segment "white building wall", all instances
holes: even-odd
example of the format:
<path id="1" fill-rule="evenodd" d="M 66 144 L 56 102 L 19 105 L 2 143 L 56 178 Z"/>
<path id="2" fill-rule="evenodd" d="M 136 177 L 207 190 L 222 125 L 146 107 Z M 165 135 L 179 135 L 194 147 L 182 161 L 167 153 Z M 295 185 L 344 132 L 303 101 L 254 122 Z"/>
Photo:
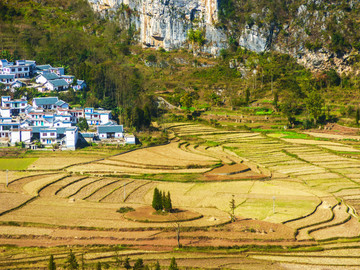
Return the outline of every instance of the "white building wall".
<path id="1" fill-rule="evenodd" d="M 100 114 L 100 118 L 101 124 L 105 124 L 109 122 L 109 117 L 110 119 L 109 114 Z"/>
<path id="2" fill-rule="evenodd" d="M 123 133 L 119 132 L 120 133 L 115 133 L 115 138 L 123 138 Z"/>
<path id="3" fill-rule="evenodd" d="M 0 107 L 0 113 L 2 117 L 11 117 L 10 109 L 1 109 Z"/>
<path id="4" fill-rule="evenodd" d="M 72 129 L 70 130 L 66 130 L 66 145 L 68 149 L 70 149 L 75 150 L 76 146 L 76 143 L 78 139 L 78 130 Z"/>

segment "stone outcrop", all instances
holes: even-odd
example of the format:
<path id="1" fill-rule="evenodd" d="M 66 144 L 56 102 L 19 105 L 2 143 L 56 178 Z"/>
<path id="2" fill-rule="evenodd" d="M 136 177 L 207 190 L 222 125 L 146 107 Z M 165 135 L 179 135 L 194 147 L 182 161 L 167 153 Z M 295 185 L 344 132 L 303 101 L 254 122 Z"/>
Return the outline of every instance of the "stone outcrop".
<path id="1" fill-rule="evenodd" d="M 218 20 L 218 0 L 88 0 L 94 10 L 108 16 L 120 16 L 118 11 L 127 7 L 131 10 L 130 23 L 136 27 L 139 33 L 138 39 L 141 44 L 148 47 L 161 47 L 168 50 L 189 46 L 187 43 L 187 34 L 190 28 L 199 29 L 204 32 L 206 41 L 201 50 L 213 54 L 218 54 L 221 49 L 226 47 L 227 43 L 227 38 L 225 32 L 216 28 L 215 25 Z"/>
<path id="2" fill-rule="evenodd" d="M 338 55 L 331 53 L 327 46 L 331 41 L 331 36 L 323 34 L 330 19 L 335 17 L 337 24 L 341 24 L 345 16 L 342 10 L 332 11 L 331 7 L 339 5 L 336 1 L 314 0 L 303 1 L 295 11 L 295 16 L 282 23 L 266 20 L 272 12 L 267 8 L 263 8 L 257 13 L 251 14 L 252 22 L 247 24 L 236 24 L 236 22 L 229 22 L 226 31 L 221 28 L 217 27 L 220 0 L 87 0 L 95 10 L 105 16 L 116 19 L 124 26 L 134 26 L 137 31 L 137 40 L 146 47 L 161 47 L 167 50 L 182 48 L 192 48 L 187 39 L 187 34 L 190 28 L 202 30 L 205 35 L 205 44 L 199 50 L 217 56 L 222 48 L 227 48 L 229 37 L 236 40 L 239 45 L 252 51 L 259 53 L 271 50 L 291 55 L 301 64 L 315 71 L 324 70 L 334 68 L 340 73 L 347 73 L 351 71 L 350 67 L 352 51 Z M 319 37 L 319 42 L 324 46 L 310 51 L 306 45 L 316 41 L 313 37 Z M 359 0 L 349 0 L 349 7 L 355 10 L 360 5 Z"/>

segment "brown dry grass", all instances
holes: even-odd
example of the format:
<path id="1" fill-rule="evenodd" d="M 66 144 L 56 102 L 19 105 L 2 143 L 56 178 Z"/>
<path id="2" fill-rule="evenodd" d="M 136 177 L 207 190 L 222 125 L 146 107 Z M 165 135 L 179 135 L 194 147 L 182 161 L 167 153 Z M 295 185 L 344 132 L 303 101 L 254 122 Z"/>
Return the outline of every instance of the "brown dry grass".
<path id="1" fill-rule="evenodd" d="M 115 182 L 105 186 L 98 190 L 89 197 L 88 196 L 87 200 L 92 201 L 99 201 L 115 189 L 122 186 L 127 181 L 125 180 L 119 180 L 113 179 Z"/>
<path id="2" fill-rule="evenodd" d="M 0 193 L 0 213 L 14 208 L 20 205 L 33 197 L 31 196 L 26 194 L 12 193 Z"/>
<path id="3" fill-rule="evenodd" d="M 94 182 L 82 188 L 81 189 L 80 191 L 73 196 L 72 197 L 76 199 L 82 199 L 88 196 L 94 192 L 98 189 L 105 185 L 106 185 L 115 181 L 114 179 L 99 179 L 99 181 Z"/>
<path id="4" fill-rule="evenodd" d="M 39 195 L 43 197 L 48 197 L 55 196 L 55 193 L 62 187 L 80 179 L 84 178 L 84 176 L 70 176 L 48 186 L 42 190 L 40 191 Z"/>
<path id="5" fill-rule="evenodd" d="M 96 178 L 87 178 L 82 180 L 73 183 L 73 184 L 67 186 L 63 189 L 58 192 L 57 195 L 58 196 L 64 198 L 72 195 L 84 186 L 100 179 Z"/>

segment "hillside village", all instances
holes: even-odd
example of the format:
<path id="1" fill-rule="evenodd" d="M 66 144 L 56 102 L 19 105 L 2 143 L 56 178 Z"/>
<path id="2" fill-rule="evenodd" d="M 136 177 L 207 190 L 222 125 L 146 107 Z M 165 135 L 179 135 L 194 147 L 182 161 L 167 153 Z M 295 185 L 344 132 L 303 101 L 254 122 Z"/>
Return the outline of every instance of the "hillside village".
<path id="1" fill-rule="evenodd" d="M 130 134 L 125 134 L 122 125 L 118 125 L 112 118 L 111 111 L 101 109 L 87 108 L 70 108 L 69 104 L 57 97 L 46 97 L 34 98 L 31 105 L 25 96 L 18 99 L 12 99 L 11 96 L 1 96 L 0 119 L 0 144 L 6 146 L 11 145 L 15 145 L 20 143 L 30 149 L 45 148 L 58 148 L 64 150 L 75 150 L 80 143 L 99 141 L 115 144 L 135 144 L 135 137 Z M 49 65 L 36 65 L 35 61 L 23 60 L 18 60 L 15 64 L 6 60 L 0 60 L 0 81 L 3 88 L 15 92 L 16 88 L 24 86 L 34 88 L 40 92 L 65 91 L 72 87 L 75 91 L 86 88 L 86 83 L 81 80 L 76 80 L 74 76 L 70 75 L 64 75 L 64 68 L 54 68 Z M 78 125 L 82 118 L 87 124 L 93 132 L 80 132 Z"/>
<path id="2" fill-rule="evenodd" d="M 10 90 L 13 92 L 18 88 L 23 87 L 33 88 L 40 92 L 63 91 L 72 88 L 76 91 L 86 88 L 86 83 L 82 80 L 78 80 L 72 75 L 65 75 L 65 71 L 63 67 L 53 67 L 50 65 L 37 65 L 35 61 L 31 60 L 17 60 L 15 62 L 10 62 L 3 58 L 0 62 L 0 82 L 3 89 Z"/>

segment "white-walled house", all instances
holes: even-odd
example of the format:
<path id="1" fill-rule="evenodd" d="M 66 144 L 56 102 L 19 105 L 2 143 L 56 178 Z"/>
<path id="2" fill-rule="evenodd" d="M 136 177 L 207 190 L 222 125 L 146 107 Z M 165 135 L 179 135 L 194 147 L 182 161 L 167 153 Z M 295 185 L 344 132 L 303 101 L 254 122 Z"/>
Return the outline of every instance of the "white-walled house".
<path id="1" fill-rule="evenodd" d="M 128 144 L 136 144 L 136 137 L 132 134 L 125 134 L 124 138 L 127 145 Z"/>
<path id="2" fill-rule="evenodd" d="M 87 121 L 88 125 L 103 125 L 109 122 L 111 117 L 111 111 L 103 110 L 94 110 L 94 108 L 85 108 L 85 117 Z"/>
<path id="3" fill-rule="evenodd" d="M 69 105 L 65 102 L 61 100 L 58 99 L 58 97 L 44 97 L 42 98 L 34 98 L 33 101 L 33 106 L 34 108 L 38 108 L 46 110 L 53 110 L 57 108 L 69 108 Z"/>
<path id="4" fill-rule="evenodd" d="M 11 132 L 11 138 L 10 140 L 11 144 L 20 143 L 18 142 L 30 143 L 31 141 L 31 129 L 13 129 Z"/>
<path id="5" fill-rule="evenodd" d="M 123 130 L 123 125 L 101 125 L 103 126 L 98 126 L 97 129 L 98 136 L 100 140 L 105 139 L 110 139 L 114 138 L 116 139 L 120 139 L 124 137 Z"/>
<path id="6" fill-rule="evenodd" d="M 66 90 L 68 89 L 70 85 L 63 79 L 56 79 L 54 80 L 50 80 L 45 83 L 45 87 L 50 90 L 53 91 L 61 91 Z"/>
<path id="7" fill-rule="evenodd" d="M 57 132 L 56 128 L 45 128 L 40 130 L 40 143 L 44 145 L 51 145 L 56 143 L 57 139 Z"/>
<path id="8" fill-rule="evenodd" d="M 77 84 L 74 86 L 73 87 L 74 90 L 77 91 L 87 88 L 85 87 L 87 86 L 84 80 L 77 80 Z"/>
<path id="9" fill-rule="evenodd" d="M 36 82 L 36 83 L 40 84 L 44 84 L 51 80 L 53 80 L 60 79 L 60 78 L 57 74 L 53 73 L 45 73 L 38 75 L 35 80 Z"/>
<path id="10" fill-rule="evenodd" d="M 20 129 L 20 123 L 18 122 L 14 122 L 10 121 L 8 122 L 4 122 L 0 123 L 0 138 L 6 138 L 10 139 L 11 137 L 11 131 L 13 130 Z"/>
<path id="11" fill-rule="evenodd" d="M 78 128 L 76 127 L 72 127 L 70 128 L 66 128 L 65 132 L 66 138 L 66 146 L 68 149 L 75 150 L 78 139 Z"/>
<path id="12" fill-rule="evenodd" d="M 71 75 L 62 75 L 60 78 L 64 80 L 69 84 L 72 84 L 75 78 L 75 76 Z"/>
<path id="13" fill-rule="evenodd" d="M 78 139 L 78 128 L 76 127 L 62 127 L 58 128 L 46 128 L 40 129 L 39 134 L 40 132 L 40 143 L 46 146 L 52 145 L 54 144 L 58 144 L 63 147 L 65 146 L 67 149 L 71 150 L 75 150 Z"/>
<path id="14" fill-rule="evenodd" d="M 9 74 L 15 75 L 15 78 L 29 78 L 31 73 L 31 65 L 27 64 L 23 64 L 25 65 L 12 65 L 2 68 L 2 74 L 4 74 L 11 75 Z"/>
<path id="15" fill-rule="evenodd" d="M 13 74 L 0 74 L 0 83 L 4 84 L 6 86 L 10 85 L 11 83 L 15 82 L 15 75 Z"/>
<path id="16" fill-rule="evenodd" d="M 20 114 L 21 113 L 27 113 L 29 109 L 27 100 L 24 97 L 20 99 L 12 100 L 10 96 L 2 96 L 1 99 L 1 115 L 4 117 L 9 117 L 8 112 L 6 112 L 5 113 L 6 109 L 9 109 L 10 116 L 16 116 Z"/>

